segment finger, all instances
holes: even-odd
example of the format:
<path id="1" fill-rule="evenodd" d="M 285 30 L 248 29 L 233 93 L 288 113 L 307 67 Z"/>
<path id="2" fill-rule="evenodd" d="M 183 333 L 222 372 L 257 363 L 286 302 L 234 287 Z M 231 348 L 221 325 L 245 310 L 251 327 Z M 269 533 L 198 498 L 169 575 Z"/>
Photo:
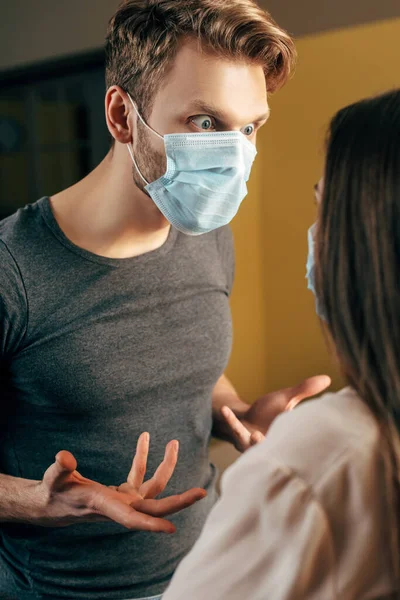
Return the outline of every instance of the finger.
<path id="1" fill-rule="evenodd" d="M 155 532 L 174 533 L 176 530 L 175 526 L 167 520 L 155 517 L 141 512 L 129 505 L 121 501 L 115 494 L 119 494 L 101 486 L 102 490 L 98 493 L 92 503 L 92 509 L 99 514 L 131 530 L 138 530 Z"/>
<path id="2" fill-rule="evenodd" d="M 153 477 L 142 485 L 140 489 L 140 495 L 144 498 L 150 499 L 154 498 L 164 491 L 174 472 L 177 463 L 179 451 L 179 441 L 175 440 L 169 442 L 165 451 L 164 459 L 156 471 Z"/>
<path id="3" fill-rule="evenodd" d="M 303 400 L 319 394 L 331 385 L 331 380 L 326 374 L 309 378 L 305 380 L 298 385 L 292 388 L 290 392 L 290 400 L 285 410 L 290 410 Z"/>
<path id="4" fill-rule="evenodd" d="M 77 462 L 74 456 L 69 452 L 64 450 L 59 452 L 58 452 L 55 458 L 55 462 L 45 471 L 43 478 L 43 482 L 50 488 L 56 487 L 63 483 L 75 470 L 77 466 Z"/>
<path id="5" fill-rule="evenodd" d="M 179 495 L 169 496 L 169 497 L 157 500 L 155 499 L 146 499 L 140 500 L 134 503 L 135 508 L 140 511 L 147 514 L 158 517 L 161 517 L 173 514 L 191 506 L 206 497 L 208 493 L 204 490 L 199 488 L 194 488 Z"/>
<path id="6" fill-rule="evenodd" d="M 221 410 L 222 415 L 229 426 L 231 430 L 237 445 L 243 452 L 250 447 L 251 443 L 251 434 L 247 429 L 240 421 L 229 407 L 225 406 Z"/>
<path id="7" fill-rule="evenodd" d="M 265 437 L 261 432 L 257 431 L 256 431 L 251 434 L 250 442 L 251 446 L 253 446 L 263 442 L 265 439 Z"/>
<path id="8" fill-rule="evenodd" d="M 285 408 L 285 412 L 288 412 L 293 410 L 301 401 L 301 400 L 297 398 L 293 398 L 287 405 Z"/>
<path id="9" fill-rule="evenodd" d="M 149 433 L 145 432 L 140 435 L 137 444 L 137 446 L 135 455 L 130 472 L 127 479 L 128 483 L 134 487 L 135 489 L 139 489 L 143 482 L 146 473 L 147 465 L 147 461 L 149 449 L 150 437 Z"/>

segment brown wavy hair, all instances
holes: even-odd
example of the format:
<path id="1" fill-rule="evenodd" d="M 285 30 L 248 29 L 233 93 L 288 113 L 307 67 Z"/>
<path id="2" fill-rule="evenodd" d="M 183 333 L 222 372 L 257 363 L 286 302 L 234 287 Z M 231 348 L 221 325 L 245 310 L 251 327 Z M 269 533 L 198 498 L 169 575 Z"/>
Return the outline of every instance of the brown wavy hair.
<path id="1" fill-rule="evenodd" d="M 198 39 L 202 49 L 224 57 L 252 62 L 263 66 L 269 92 L 275 91 L 287 81 L 294 66 L 296 55 L 294 43 L 289 34 L 279 27 L 268 13 L 260 8 L 253 0 L 124 0 L 110 22 L 106 42 L 106 86 L 118 85 L 133 95 L 141 111 L 147 116 L 151 112 L 152 100 L 172 64 L 180 45 L 185 38 Z"/>
<path id="2" fill-rule="evenodd" d="M 400 551 L 400 347 L 400 89 L 380 96 L 358 102 L 340 111 L 334 118 L 330 127 L 322 200 L 320 204 L 315 240 L 316 256 L 315 282 L 317 295 L 324 309 L 329 331 L 345 377 L 374 414 L 381 428 L 381 444 L 386 476 L 386 492 L 392 516 L 392 526 L 388 532 L 395 576 L 399 583 Z"/>

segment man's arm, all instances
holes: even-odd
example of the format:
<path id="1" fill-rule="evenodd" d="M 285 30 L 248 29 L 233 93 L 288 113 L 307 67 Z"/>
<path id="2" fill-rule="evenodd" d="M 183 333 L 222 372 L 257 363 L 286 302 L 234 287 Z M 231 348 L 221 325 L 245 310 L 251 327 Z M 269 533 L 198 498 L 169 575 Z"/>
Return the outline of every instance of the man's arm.
<path id="1" fill-rule="evenodd" d="M 42 481 L 25 480 L 0 473 L 0 522 L 19 522 L 48 527 L 62 527 L 77 523 L 105 521 L 114 521 L 130 529 L 169 533 L 175 533 L 175 526 L 163 517 L 188 507 L 205 497 L 206 492 L 196 487 L 178 495 L 157 499 L 158 495 L 163 492 L 173 473 L 177 462 L 179 445 L 177 441 L 170 442 L 167 446 L 164 459 L 151 479 L 143 483 L 146 468 L 149 445 L 149 434 L 143 433 L 139 438 L 137 450 L 127 482 L 118 487 L 112 486 L 105 486 L 84 477 L 76 470 L 77 462 L 71 453 L 64 451 L 58 453 L 55 461 L 45 472 Z"/>
<path id="2" fill-rule="evenodd" d="M 212 400 L 213 424 L 212 435 L 217 438 L 234 444 L 231 426 L 227 422 L 223 415 L 222 407 L 228 407 L 239 420 L 243 419 L 250 406 L 240 398 L 233 385 L 225 375 L 222 375 L 218 381 L 213 391 Z"/>
<path id="3" fill-rule="evenodd" d="M 39 481 L 29 480 L 10 476 L 4 474 L 0 474 L 0 522 L 12 522 L 33 523 L 40 518 L 43 508 L 43 504 L 38 493 Z"/>

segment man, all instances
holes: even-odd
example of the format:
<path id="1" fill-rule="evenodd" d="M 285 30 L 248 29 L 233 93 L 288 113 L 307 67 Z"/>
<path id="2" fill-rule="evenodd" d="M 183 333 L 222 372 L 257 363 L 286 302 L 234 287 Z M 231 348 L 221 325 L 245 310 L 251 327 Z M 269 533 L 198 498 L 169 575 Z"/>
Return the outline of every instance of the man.
<path id="1" fill-rule="evenodd" d="M 264 397 L 249 409 L 223 374 L 231 348 L 231 323 L 228 300 L 233 280 L 233 251 L 230 231 L 224 226 L 234 215 L 243 199 L 254 156 L 257 132 L 269 117 L 267 95 L 285 82 L 293 65 L 293 41 L 251 0 L 130 0 L 122 5 L 110 23 L 106 49 L 107 65 L 106 121 L 114 142 L 110 153 L 93 173 L 71 188 L 27 207 L 0 225 L 0 319 L 2 423 L 0 494 L 1 552 L 20 599 L 47 598 L 123 599 L 155 597 L 163 592 L 178 564 L 192 546 L 215 499 L 215 473 L 207 458 L 211 431 L 244 451 L 262 438 L 273 418 L 290 403 L 323 390 L 327 380 L 316 377 L 295 389 Z M 150 441 L 148 431 L 152 441 L 147 470 L 155 476 L 143 484 Z M 189 506 L 170 521 L 159 518 Z M 156 499 L 172 477 L 166 498 Z M 156 470 L 168 441 L 165 459 Z M 137 452 L 131 468 L 131 459 L 138 439 Z"/>

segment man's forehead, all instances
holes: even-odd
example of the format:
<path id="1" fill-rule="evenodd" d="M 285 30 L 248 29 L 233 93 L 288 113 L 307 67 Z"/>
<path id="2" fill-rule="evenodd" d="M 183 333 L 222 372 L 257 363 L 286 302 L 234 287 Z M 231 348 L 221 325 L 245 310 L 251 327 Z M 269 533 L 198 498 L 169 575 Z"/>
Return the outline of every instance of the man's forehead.
<path id="1" fill-rule="evenodd" d="M 187 111 L 192 114 L 206 113 L 210 112 L 215 116 L 222 113 L 230 120 L 253 121 L 268 116 L 267 88 L 263 66 L 241 60 L 224 58 L 214 53 L 203 52 L 198 45 L 192 42 L 183 44 L 176 57 L 173 66 L 165 80 L 160 94 L 169 98 L 172 104 L 179 104 L 180 110 Z"/>

